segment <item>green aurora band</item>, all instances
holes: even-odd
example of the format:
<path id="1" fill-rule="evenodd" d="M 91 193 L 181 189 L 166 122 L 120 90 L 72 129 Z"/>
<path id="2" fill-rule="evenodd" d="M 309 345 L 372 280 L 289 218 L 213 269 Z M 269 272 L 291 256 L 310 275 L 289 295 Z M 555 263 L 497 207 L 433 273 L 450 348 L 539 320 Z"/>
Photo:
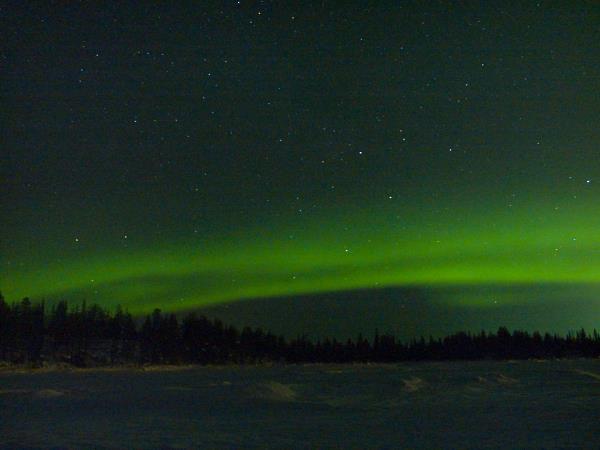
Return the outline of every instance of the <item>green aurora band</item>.
<path id="1" fill-rule="evenodd" d="M 37 299 L 82 299 L 108 306 L 123 305 L 136 314 L 156 308 L 179 310 L 223 303 L 243 299 L 397 286 L 501 286 L 555 284 L 568 285 L 600 307 L 600 211 L 600 205 L 573 208 L 552 206 L 556 203 L 521 209 L 511 208 L 491 214 L 471 214 L 466 210 L 449 209 L 435 212 L 425 209 L 408 211 L 400 221 L 391 208 L 339 214 L 294 225 L 293 217 L 274 226 L 250 227 L 246 230 L 203 240 L 181 239 L 161 244 L 133 243 L 136 237 L 129 237 L 129 247 L 85 249 L 85 240 L 45 253 L 32 248 L 13 255 L 1 276 L 0 285 L 5 296 L 12 300 L 27 296 Z M 471 291 L 440 299 L 454 304 L 481 307 L 491 307 L 489 291 L 479 295 Z M 504 304 L 527 302 L 528 298 L 516 298 L 508 291 L 500 290 L 493 300 Z"/>

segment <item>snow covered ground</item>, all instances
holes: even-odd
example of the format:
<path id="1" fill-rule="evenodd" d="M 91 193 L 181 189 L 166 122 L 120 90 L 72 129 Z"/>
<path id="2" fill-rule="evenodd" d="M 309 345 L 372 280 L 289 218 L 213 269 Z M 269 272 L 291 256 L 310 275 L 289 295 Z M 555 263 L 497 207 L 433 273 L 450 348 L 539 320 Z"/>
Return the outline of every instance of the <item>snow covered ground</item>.
<path id="1" fill-rule="evenodd" d="M 321 365 L 254 367 L 203 367 L 172 370 L 91 370 L 0 373 L 0 447 L 153 448 L 340 448 L 600 448 L 600 360 L 557 361 L 416 363 L 388 365 Z"/>

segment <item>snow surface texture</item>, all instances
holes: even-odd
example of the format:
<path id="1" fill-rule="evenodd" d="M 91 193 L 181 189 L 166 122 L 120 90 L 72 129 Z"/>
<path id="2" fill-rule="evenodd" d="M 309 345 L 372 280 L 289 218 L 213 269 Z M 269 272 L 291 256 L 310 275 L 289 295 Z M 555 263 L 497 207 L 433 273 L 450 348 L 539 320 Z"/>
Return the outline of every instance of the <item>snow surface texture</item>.
<path id="1" fill-rule="evenodd" d="M 446 448 L 600 448 L 600 360 L 559 361 L 417 363 L 386 365 L 319 365 L 256 367 L 201 367 L 176 370 L 85 370 L 0 373 L 0 447 L 141 448 Z"/>

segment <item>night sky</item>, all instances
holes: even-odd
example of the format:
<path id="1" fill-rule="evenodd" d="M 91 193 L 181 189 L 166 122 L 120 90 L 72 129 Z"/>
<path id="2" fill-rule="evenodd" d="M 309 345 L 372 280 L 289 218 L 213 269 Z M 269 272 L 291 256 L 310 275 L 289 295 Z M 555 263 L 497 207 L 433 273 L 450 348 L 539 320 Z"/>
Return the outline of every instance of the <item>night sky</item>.
<path id="1" fill-rule="evenodd" d="M 103 8 L 93 3 L 61 2 L 42 7 L 15 2 L 1 6 L 0 89 L 2 108 L 0 289 L 9 301 L 24 297 L 95 302 L 110 307 L 120 304 L 137 314 L 157 307 L 169 311 L 213 307 L 232 321 L 249 320 L 278 329 L 316 328 L 320 333 L 393 328 L 398 322 L 416 333 L 509 325 L 557 330 L 597 325 L 600 305 L 600 2 L 329 2 L 241 2 L 177 2 L 158 7 L 147 2 L 116 2 Z M 351 320 L 356 328 L 337 327 Z"/>

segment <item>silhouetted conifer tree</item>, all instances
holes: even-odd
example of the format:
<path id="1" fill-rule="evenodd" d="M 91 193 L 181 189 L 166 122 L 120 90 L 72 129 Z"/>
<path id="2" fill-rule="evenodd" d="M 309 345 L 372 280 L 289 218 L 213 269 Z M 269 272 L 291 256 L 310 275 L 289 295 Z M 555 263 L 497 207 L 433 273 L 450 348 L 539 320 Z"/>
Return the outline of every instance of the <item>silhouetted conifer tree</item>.
<path id="1" fill-rule="evenodd" d="M 174 314 L 164 315 L 158 308 L 146 317 L 138 333 L 133 317 L 118 306 L 113 316 L 97 305 L 88 306 L 85 302 L 70 310 L 65 300 L 58 302 L 51 308 L 46 329 L 44 303 L 34 304 L 28 299 L 9 305 L 0 294 L 0 360 L 38 364 L 43 357 L 79 365 L 132 362 L 159 364 L 196 363 L 251 363 L 269 361 L 302 362 L 390 362 L 412 360 L 444 360 L 453 359 L 569 357 L 600 357 L 600 337 L 596 329 L 590 335 L 583 329 L 568 333 L 566 337 L 515 330 L 511 334 L 506 327 L 500 327 L 496 334 L 459 332 L 442 338 L 414 339 L 405 345 L 390 335 L 381 335 L 376 328 L 372 344 L 361 334 L 342 343 L 334 339 L 326 338 L 313 343 L 305 334 L 288 341 L 262 329 L 246 327 L 240 332 L 234 327 L 225 325 L 219 320 L 210 321 L 206 317 L 189 314 L 180 322 Z"/>

